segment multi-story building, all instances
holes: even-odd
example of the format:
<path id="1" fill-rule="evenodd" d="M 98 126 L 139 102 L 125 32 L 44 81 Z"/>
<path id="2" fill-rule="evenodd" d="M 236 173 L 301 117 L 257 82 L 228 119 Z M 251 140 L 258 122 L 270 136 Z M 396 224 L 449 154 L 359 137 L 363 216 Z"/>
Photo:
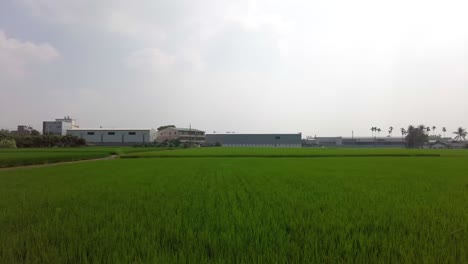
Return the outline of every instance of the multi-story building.
<path id="1" fill-rule="evenodd" d="M 67 131 L 67 130 L 77 128 L 79 127 L 76 124 L 76 120 L 72 119 L 68 116 L 61 119 L 55 119 L 55 121 L 44 121 L 43 124 L 43 134 L 46 135 L 66 135 Z"/>
<path id="2" fill-rule="evenodd" d="M 155 129 L 137 129 L 115 128 L 92 128 L 90 129 L 78 128 L 67 130 L 67 135 L 70 135 L 85 139 L 87 143 L 97 145 L 133 145 L 137 144 L 154 143 L 157 134 Z"/>
<path id="3" fill-rule="evenodd" d="M 205 142 L 205 132 L 197 129 L 189 128 L 182 128 L 168 127 L 159 131 L 158 130 L 157 141 L 158 142 L 163 142 L 167 140 L 173 140 L 178 139 L 181 143 L 185 143 L 202 144 Z"/>
<path id="4" fill-rule="evenodd" d="M 20 135 L 30 135 L 34 129 L 30 126 L 22 125 L 18 125 L 16 131 L 12 131 L 12 133 Z"/>
<path id="5" fill-rule="evenodd" d="M 219 144 L 226 147 L 294 147 L 298 148 L 302 147 L 302 136 L 300 132 L 296 134 L 206 134 L 206 144 L 212 145 Z"/>

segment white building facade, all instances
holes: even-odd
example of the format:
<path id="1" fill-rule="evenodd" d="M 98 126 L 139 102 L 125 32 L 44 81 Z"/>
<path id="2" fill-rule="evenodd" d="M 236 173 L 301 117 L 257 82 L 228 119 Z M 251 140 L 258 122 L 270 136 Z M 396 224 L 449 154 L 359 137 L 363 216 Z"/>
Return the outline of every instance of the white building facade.
<path id="1" fill-rule="evenodd" d="M 97 128 L 92 128 L 90 129 L 70 129 L 67 131 L 67 135 L 70 135 L 85 139 L 88 144 L 101 145 L 127 145 L 142 144 L 153 143 L 156 139 L 157 134 L 156 130 L 152 129 L 139 129 Z"/>
<path id="2" fill-rule="evenodd" d="M 72 119 L 69 117 L 65 117 L 62 119 L 55 119 L 55 121 L 44 121 L 43 124 L 43 134 L 46 135 L 59 135 L 63 136 L 67 134 L 67 130 L 71 129 L 78 128 L 77 123 L 76 125 L 76 120 Z"/>

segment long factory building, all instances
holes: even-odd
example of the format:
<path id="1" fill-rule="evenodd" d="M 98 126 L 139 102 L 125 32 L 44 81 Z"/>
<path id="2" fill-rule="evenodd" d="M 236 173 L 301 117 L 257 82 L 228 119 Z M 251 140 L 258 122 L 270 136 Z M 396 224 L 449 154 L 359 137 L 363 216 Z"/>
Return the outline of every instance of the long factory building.
<path id="1" fill-rule="evenodd" d="M 67 135 L 70 135 L 85 139 L 87 143 L 95 145 L 131 145 L 138 144 L 153 143 L 156 139 L 157 133 L 155 129 L 136 129 L 132 128 L 128 129 L 118 128 L 93 128 L 89 129 L 81 128 L 67 130 Z"/>
<path id="2" fill-rule="evenodd" d="M 298 148 L 302 147 L 302 136 L 300 132 L 296 134 L 206 134 L 206 145 L 212 145 L 219 144 L 225 147 L 283 147 Z"/>

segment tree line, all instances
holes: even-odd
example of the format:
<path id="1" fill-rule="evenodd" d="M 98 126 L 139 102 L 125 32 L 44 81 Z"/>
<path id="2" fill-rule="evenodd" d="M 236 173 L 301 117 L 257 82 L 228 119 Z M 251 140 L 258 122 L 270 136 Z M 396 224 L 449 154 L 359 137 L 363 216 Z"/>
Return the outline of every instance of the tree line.
<path id="1" fill-rule="evenodd" d="M 435 126 L 431 126 L 433 127 L 423 125 L 419 125 L 417 128 L 426 134 L 431 136 L 437 136 L 436 131 L 437 127 Z M 467 133 L 466 129 L 460 127 L 455 131 L 452 133 L 456 135 L 455 140 L 461 141 L 462 140 L 466 140 Z M 372 135 L 374 137 L 380 136 L 382 129 L 378 127 L 371 127 Z M 403 138 L 406 134 L 407 136 L 409 130 L 415 127 L 411 125 L 407 128 L 409 129 L 401 128 L 400 130 Z M 388 136 L 386 137 L 392 137 L 394 129 L 394 127 L 390 126 L 388 130 Z M 445 139 L 447 130 L 446 127 L 442 127 L 443 136 Z M 431 130 L 432 131 L 432 135 L 430 134 Z"/>
<path id="2" fill-rule="evenodd" d="M 33 148 L 56 147 L 75 147 L 82 146 L 86 145 L 86 140 L 75 136 L 68 135 L 64 136 L 56 135 L 42 135 L 34 133 L 32 134 L 24 135 L 12 133 L 8 131 L 2 130 L 0 133 L 0 148 Z"/>
<path id="3" fill-rule="evenodd" d="M 412 148 L 422 147 L 426 143 L 429 141 L 430 136 L 436 137 L 437 136 L 435 132 L 437 128 L 436 126 L 431 126 L 433 127 L 422 125 L 416 126 L 410 125 L 407 129 L 403 128 L 400 129 L 402 137 L 405 141 L 407 147 Z M 457 136 L 455 136 L 454 140 L 459 141 L 465 140 L 468 134 L 465 128 L 460 127 L 452 133 Z M 371 127 L 373 137 L 380 136 L 381 129 L 377 127 Z M 388 130 L 388 137 L 391 137 L 394 129 L 391 125 Z M 447 130 L 444 126 L 442 129 L 445 138 Z M 432 136 L 430 132 L 431 132 L 432 130 Z"/>

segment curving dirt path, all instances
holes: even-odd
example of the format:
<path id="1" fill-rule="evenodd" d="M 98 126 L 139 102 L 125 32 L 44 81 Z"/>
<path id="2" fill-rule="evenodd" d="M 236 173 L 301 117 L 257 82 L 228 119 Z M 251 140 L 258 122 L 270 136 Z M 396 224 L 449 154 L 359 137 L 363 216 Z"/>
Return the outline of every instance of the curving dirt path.
<path id="1" fill-rule="evenodd" d="M 53 163 L 41 164 L 28 165 L 16 166 L 10 167 L 0 168 L 0 171 L 7 170 L 11 170 L 23 168 L 32 168 L 45 167 L 57 165 L 67 164 L 80 163 L 93 161 L 106 160 L 110 160 L 115 159 L 119 156 L 117 155 L 112 155 L 107 157 L 101 158 L 89 159 L 85 159 L 73 161 L 57 162 Z"/>

